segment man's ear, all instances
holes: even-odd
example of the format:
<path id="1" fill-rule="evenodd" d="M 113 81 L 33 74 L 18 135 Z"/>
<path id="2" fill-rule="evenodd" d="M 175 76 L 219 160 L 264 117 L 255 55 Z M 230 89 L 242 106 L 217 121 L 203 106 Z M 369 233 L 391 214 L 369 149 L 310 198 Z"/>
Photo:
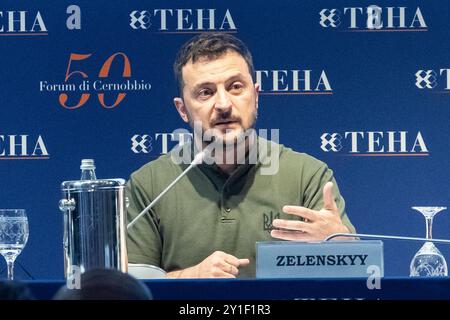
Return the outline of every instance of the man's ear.
<path id="1" fill-rule="evenodd" d="M 255 83 L 254 88 L 255 86 L 255 96 L 256 108 L 258 108 L 259 93 L 260 91 L 260 85 L 259 83 Z"/>
<path id="2" fill-rule="evenodd" d="M 180 116 L 183 120 L 184 122 L 188 123 L 189 121 L 189 119 L 186 107 L 182 98 L 178 97 L 175 97 L 173 101 L 174 101 L 174 104 Z"/>

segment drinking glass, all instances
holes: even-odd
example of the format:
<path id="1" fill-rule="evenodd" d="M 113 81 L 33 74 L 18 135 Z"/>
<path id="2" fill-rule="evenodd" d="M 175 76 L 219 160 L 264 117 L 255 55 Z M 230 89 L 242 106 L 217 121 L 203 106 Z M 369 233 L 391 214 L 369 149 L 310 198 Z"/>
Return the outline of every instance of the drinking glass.
<path id="1" fill-rule="evenodd" d="M 415 255 L 410 264 L 410 276 L 423 276 L 427 277 L 434 276 L 448 276 L 448 270 L 446 261 L 444 257 L 437 247 L 434 245 L 432 241 L 427 241 Z M 426 239 L 432 240 L 432 231 L 433 219 L 436 214 L 441 211 L 447 209 L 446 207 L 415 207 L 417 206 L 411 208 L 422 213 L 425 218 L 426 226 Z"/>
<path id="2" fill-rule="evenodd" d="M 28 222 L 25 209 L 0 209 L 0 253 L 5 259 L 7 263 L 7 268 L 8 280 L 14 280 L 14 262 L 25 246 L 27 242 L 29 234 Z"/>

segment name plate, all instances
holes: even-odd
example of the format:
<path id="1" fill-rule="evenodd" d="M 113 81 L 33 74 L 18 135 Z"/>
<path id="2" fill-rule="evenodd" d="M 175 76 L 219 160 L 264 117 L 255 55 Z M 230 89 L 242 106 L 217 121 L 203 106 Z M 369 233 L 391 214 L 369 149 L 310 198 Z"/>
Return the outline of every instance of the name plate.
<path id="1" fill-rule="evenodd" d="M 362 277 L 366 278 L 375 272 L 381 277 L 384 277 L 383 249 L 383 243 L 379 240 L 355 240 L 353 241 L 302 242 L 286 241 L 260 242 L 256 242 L 256 278 L 357 278 Z"/>

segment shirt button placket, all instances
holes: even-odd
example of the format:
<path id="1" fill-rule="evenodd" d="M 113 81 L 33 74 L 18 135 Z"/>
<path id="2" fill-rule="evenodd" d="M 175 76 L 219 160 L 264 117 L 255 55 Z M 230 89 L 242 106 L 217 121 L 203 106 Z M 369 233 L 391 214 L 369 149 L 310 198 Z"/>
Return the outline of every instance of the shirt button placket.
<path id="1" fill-rule="evenodd" d="M 226 198 L 224 194 L 222 193 L 221 199 L 221 203 L 222 211 L 224 214 L 229 214 L 231 211 L 231 209 L 227 204 Z"/>

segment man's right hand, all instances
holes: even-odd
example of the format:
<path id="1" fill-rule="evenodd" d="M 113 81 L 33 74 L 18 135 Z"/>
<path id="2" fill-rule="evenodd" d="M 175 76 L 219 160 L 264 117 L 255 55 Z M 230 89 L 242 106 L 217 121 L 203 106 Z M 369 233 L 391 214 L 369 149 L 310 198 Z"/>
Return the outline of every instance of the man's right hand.
<path id="1" fill-rule="evenodd" d="M 221 251 L 216 251 L 201 262 L 193 267 L 177 271 L 169 272 L 167 275 L 168 278 L 235 278 L 239 272 L 239 267 L 246 266 L 250 263 L 249 259 L 239 259 L 234 256 Z"/>

